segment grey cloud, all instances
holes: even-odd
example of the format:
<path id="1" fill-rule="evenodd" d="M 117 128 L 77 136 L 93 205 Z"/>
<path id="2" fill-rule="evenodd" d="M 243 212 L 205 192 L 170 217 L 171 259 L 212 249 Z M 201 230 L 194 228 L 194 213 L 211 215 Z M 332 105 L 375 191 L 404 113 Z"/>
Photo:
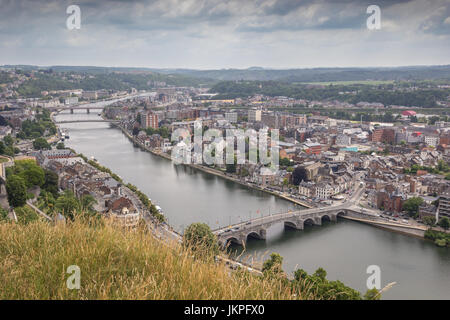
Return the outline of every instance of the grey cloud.
<path id="1" fill-rule="evenodd" d="M 411 33 L 427 35 L 427 53 L 435 47 L 438 55 L 444 55 L 450 44 L 442 43 L 442 37 L 450 37 L 450 23 L 445 22 L 449 15 L 450 5 L 448 0 L 426 0 L 425 4 L 419 1 L 357 0 L 147 0 L 80 0 L 76 1 L 12 0 L 0 0 L 0 64 L 9 63 L 11 59 L 34 59 L 52 64 L 55 58 L 61 64 L 67 56 L 71 58 L 65 63 L 108 63 L 112 65 L 126 64 L 128 60 L 141 65 L 162 64 L 168 67 L 181 60 L 169 60 L 175 56 L 185 57 L 185 61 L 199 65 L 207 64 L 222 67 L 223 61 L 234 62 L 234 66 L 243 64 L 271 66 L 284 63 L 295 64 L 298 59 L 310 59 L 310 63 L 326 56 L 321 50 L 332 42 L 334 51 L 344 57 L 341 64 L 364 61 L 364 52 L 373 48 L 373 40 L 382 45 L 386 43 L 399 43 L 391 54 L 398 54 L 398 48 L 416 52 L 418 61 L 424 57 L 420 37 L 410 37 Z M 369 4 L 378 4 L 382 11 L 382 20 L 396 27 L 369 34 L 365 27 L 367 16 L 366 9 Z M 65 27 L 66 7 L 75 3 L 81 7 L 82 19 L 82 30 L 70 33 Z M 308 55 L 297 58 L 297 52 L 304 49 L 305 42 L 308 46 Z M 353 56 L 346 53 L 358 41 L 359 50 L 353 50 Z M 83 50 L 76 56 L 74 49 Z M 300 37 L 302 42 L 291 42 Z M 203 44 L 208 49 L 199 49 Z"/>

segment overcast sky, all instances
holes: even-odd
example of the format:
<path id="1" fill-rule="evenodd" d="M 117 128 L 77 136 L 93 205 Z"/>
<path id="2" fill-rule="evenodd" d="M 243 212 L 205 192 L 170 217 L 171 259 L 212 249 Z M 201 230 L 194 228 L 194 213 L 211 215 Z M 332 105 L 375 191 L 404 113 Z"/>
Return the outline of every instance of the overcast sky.
<path id="1" fill-rule="evenodd" d="M 48 0 L 0 0 L 0 64 L 70 65 L 121 66 L 168 68 L 192 68 L 201 69 L 262 67 L 279 68 L 421 65 L 450 64 L 450 0 L 389 1 L 385 0 L 329 0 L 150 0 L 80 1 Z M 72 4 L 80 5 L 81 13 L 81 30 L 68 30 L 66 26 L 66 8 Z M 366 8 L 372 4 L 381 7 L 381 30 L 368 30 L 366 26 L 367 15 Z"/>

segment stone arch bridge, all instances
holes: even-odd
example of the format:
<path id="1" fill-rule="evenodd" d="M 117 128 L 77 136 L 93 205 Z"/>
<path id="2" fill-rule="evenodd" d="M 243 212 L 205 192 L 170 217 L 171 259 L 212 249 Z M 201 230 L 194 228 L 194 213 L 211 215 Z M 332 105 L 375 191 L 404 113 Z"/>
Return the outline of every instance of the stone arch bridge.
<path id="1" fill-rule="evenodd" d="M 285 227 L 291 228 L 299 230 L 303 230 L 306 225 L 321 225 L 323 221 L 337 221 L 338 216 L 343 216 L 347 215 L 348 211 L 359 211 L 358 209 L 354 208 L 350 205 L 343 204 L 343 205 L 327 207 L 309 209 L 277 214 L 259 218 L 215 230 L 213 232 L 217 237 L 219 242 L 222 246 L 226 246 L 229 242 L 241 245 L 245 244 L 248 238 L 266 239 L 266 230 L 276 223 L 284 223 Z"/>

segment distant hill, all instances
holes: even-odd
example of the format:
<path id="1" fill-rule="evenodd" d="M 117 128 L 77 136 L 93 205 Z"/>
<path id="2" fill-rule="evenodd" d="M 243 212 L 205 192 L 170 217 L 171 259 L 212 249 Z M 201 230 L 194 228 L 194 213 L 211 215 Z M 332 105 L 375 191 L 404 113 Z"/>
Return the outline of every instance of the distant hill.
<path id="1" fill-rule="evenodd" d="M 321 68 L 299 69 L 268 69 L 260 67 L 252 67 L 245 69 L 196 70 L 192 69 L 148 68 L 118 67 L 74 66 L 50 66 L 44 67 L 20 65 L 5 65 L 4 68 L 17 68 L 26 70 L 51 69 L 56 72 L 77 72 L 99 74 L 109 73 L 113 72 L 120 73 L 153 73 L 169 75 L 180 75 L 200 79 L 204 79 L 205 82 L 231 80 L 247 80 L 270 81 L 274 80 L 288 82 L 319 82 L 342 81 L 358 81 L 375 80 L 379 81 L 390 80 L 417 80 L 450 79 L 450 65 L 434 66 L 383 67 L 365 68 Z"/>
<path id="2" fill-rule="evenodd" d="M 427 66 L 384 68 L 324 68 L 302 69 L 292 69 L 282 70 L 255 68 L 243 69 L 209 70 L 199 71 L 201 70 L 175 69 L 166 71 L 153 69 L 162 73 L 169 72 L 175 74 L 182 74 L 193 77 L 209 78 L 217 80 L 252 80 L 265 81 L 276 80 L 288 82 L 317 82 L 340 81 L 386 80 L 414 80 L 437 79 L 450 79 L 450 65 L 444 66 Z"/>

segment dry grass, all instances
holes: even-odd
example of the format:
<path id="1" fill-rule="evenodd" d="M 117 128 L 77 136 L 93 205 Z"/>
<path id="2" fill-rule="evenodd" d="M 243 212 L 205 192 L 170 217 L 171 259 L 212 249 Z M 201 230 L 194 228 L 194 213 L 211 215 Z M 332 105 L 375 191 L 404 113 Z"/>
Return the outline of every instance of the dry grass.
<path id="1" fill-rule="evenodd" d="M 275 299 L 314 298 L 312 293 L 302 297 L 294 296 L 282 280 L 274 279 L 263 279 L 243 271 L 231 272 L 226 266 L 194 259 L 177 244 L 167 246 L 157 241 L 143 229 L 139 229 L 134 232 L 124 231 L 107 223 L 95 228 L 79 219 L 71 224 L 54 226 L 42 221 L 35 221 L 25 225 L 10 223 L 0 223 L 0 299 Z M 70 275 L 65 272 L 69 265 L 78 265 L 81 270 L 81 290 L 69 290 L 66 286 L 66 280 Z"/>

